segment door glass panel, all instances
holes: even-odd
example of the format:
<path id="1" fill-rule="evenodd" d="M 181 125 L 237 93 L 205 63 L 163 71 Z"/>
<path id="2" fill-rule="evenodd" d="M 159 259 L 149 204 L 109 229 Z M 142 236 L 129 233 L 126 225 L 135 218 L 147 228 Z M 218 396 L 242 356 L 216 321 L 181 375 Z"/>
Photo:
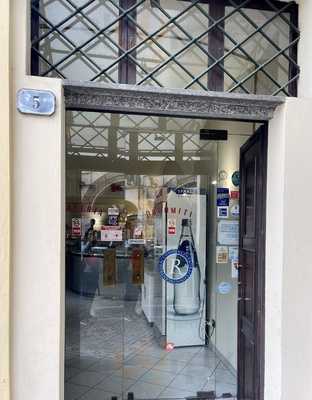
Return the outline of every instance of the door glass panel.
<path id="1" fill-rule="evenodd" d="M 143 116 L 71 111 L 67 112 L 66 163 L 66 355 L 65 400 L 81 398 L 85 400 L 119 398 L 125 398 L 133 393 L 134 398 L 183 398 L 196 395 L 200 391 L 219 396 L 226 394 L 236 395 L 237 279 L 235 267 L 237 245 L 235 233 L 238 220 L 238 183 L 233 177 L 238 169 L 240 147 L 252 132 L 252 124 L 150 116 Z M 200 129 L 228 129 L 228 140 L 221 142 L 200 135 Z M 224 244 L 227 228 L 222 222 L 230 222 L 232 243 Z"/>

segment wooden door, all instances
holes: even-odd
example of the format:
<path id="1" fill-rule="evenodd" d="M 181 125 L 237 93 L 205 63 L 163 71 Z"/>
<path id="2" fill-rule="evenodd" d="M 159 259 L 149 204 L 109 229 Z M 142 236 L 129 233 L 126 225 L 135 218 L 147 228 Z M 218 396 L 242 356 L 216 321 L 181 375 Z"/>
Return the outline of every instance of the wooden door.
<path id="1" fill-rule="evenodd" d="M 263 124 L 241 149 L 240 164 L 241 187 L 240 204 L 240 263 L 239 267 L 238 330 L 238 400 L 263 400 L 264 376 L 264 302 L 265 264 L 265 214 L 266 192 L 267 148 L 267 126 Z"/>

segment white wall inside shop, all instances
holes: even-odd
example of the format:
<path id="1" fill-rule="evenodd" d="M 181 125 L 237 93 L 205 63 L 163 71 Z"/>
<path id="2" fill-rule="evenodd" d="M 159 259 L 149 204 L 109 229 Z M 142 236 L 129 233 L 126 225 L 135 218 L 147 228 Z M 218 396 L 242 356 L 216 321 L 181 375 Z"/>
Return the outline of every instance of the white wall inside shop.
<path id="1" fill-rule="evenodd" d="M 221 355 L 225 361 L 231 365 L 235 371 L 237 367 L 237 278 L 232 278 L 232 271 L 231 262 L 224 264 L 216 264 L 216 242 L 217 236 L 216 199 L 211 197 L 209 202 L 213 204 L 210 209 L 212 214 L 209 223 L 210 239 L 209 241 L 210 245 L 208 253 L 209 261 L 209 282 L 208 295 L 211 301 L 210 308 L 210 318 L 216 320 L 216 328 L 215 333 L 212 338 L 212 344 Z M 233 191 L 240 190 L 233 185 L 231 178 L 233 173 L 239 169 L 240 147 L 247 141 L 249 136 L 253 133 L 254 128 L 253 124 L 235 122 L 219 121 L 214 121 L 210 129 L 227 129 L 229 134 L 227 142 L 218 142 L 218 172 L 224 171 L 228 175 L 225 180 L 218 179 L 217 185 L 221 187 L 226 187 Z M 232 290 L 226 295 L 219 294 L 217 289 L 220 282 L 229 282 L 232 286 Z"/>

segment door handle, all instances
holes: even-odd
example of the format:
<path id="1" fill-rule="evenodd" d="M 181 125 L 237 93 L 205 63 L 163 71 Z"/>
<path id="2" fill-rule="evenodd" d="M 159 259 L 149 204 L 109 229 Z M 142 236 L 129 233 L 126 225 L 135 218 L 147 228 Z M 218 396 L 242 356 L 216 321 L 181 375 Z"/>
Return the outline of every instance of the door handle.
<path id="1" fill-rule="evenodd" d="M 240 297 L 239 296 L 238 301 L 251 301 L 251 298 L 248 298 Z"/>

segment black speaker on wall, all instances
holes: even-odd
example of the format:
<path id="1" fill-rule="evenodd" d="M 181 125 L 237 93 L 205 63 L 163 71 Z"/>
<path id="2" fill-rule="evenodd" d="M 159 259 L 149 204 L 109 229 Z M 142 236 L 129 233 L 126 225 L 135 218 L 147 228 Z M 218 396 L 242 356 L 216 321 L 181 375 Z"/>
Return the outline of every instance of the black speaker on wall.
<path id="1" fill-rule="evenodd" d="M 211 141 L 227 141 L 228 139 L 228 131 L 226 130 L 205 129 L 200 129 L 200 140 Z"/>

